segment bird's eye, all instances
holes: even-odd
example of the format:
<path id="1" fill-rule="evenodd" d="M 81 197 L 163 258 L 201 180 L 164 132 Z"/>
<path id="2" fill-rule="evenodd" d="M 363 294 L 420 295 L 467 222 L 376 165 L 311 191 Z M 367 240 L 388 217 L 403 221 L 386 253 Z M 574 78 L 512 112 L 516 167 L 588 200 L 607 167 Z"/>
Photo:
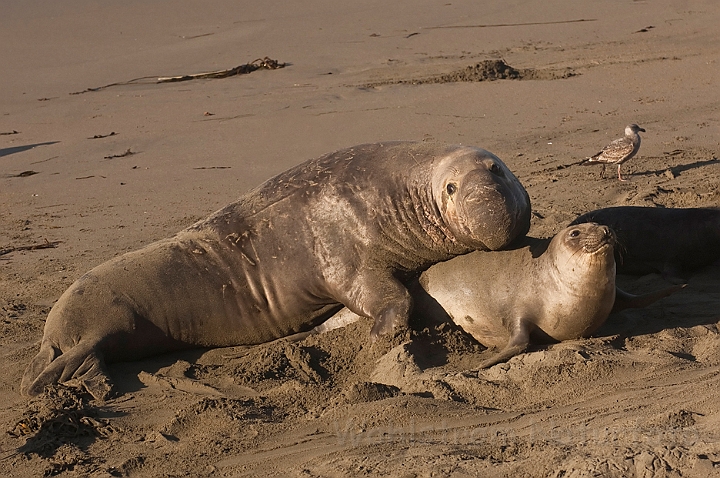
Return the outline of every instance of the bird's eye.
<path id="1" fill-rule="evenodd" d="M 580 235 L 580 231 L 578 230 L 574 230 L 569 233 L 570 237 L 575 238 L 579 236 Z"/>
<path id="2" fill-rule="evenodd" d="M 448 195 L 453 195 L 457 190 L 457 185 L 454 183 L 448 183 L 446 187 L 446 192 L 447 190 Z"/>

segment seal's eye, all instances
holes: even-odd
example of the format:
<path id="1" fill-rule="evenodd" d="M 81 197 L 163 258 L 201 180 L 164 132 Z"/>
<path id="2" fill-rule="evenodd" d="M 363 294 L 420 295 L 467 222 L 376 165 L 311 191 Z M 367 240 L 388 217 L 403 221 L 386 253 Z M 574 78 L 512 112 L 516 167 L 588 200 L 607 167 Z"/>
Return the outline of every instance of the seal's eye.
<path id="1" fill-rule="evenodd" d="M 448 183 L 446 187 L 446 192 L 447 190 L 448 195 L 452 196 L 457 190 L 457 185 L 454 183 Z"/>
<path id="2" fill-rule="evenodd" d="M 575 238 L 579 236 L 580 235 L 580 231 L 578 230 L 572 230 L 569 235 L 570 237 Z"/>

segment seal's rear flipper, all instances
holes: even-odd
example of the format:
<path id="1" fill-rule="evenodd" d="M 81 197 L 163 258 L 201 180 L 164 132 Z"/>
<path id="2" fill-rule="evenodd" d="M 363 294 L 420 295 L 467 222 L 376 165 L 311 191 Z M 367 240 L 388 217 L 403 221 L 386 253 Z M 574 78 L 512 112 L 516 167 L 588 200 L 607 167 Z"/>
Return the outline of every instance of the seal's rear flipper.
<path id="1" fill-rule="evenodd" d="M 21 387 L 21 392 L 26 395 L 33 396 L 41 394 L 47 385 L 59 382 L 70 382 L 69 384 L 79 386 L 87 390 L 96 400 L 106 400 L 112 393 L 112 383 L 105 369 L 102 358 L 95 349 L 95 344 L 79 344 L 72 348 L 62 355 L 57 356 L 58 351 L 50 345 L 43 344 L 38 354 L 29 365 L 22 380 Z"/>
<path id="2" fill-rule="evenodd" d="M 615 313 L 628 308 L 643 308 L 686 287 L 688 284 L 680 284 L 649 293 L 641 295 L 635 295 L 627 293 L 616 287 L 616 296 L 614 305 L 610 313 Z"/>
<path id="3" fill-rule="evenodd" d="M 689 273 L 685 273 L 678 267 L 668 262 L 661 267 L 661 274 L 664 280 L 673 284 L 686 284 L 690 275 Z"/>
<path id="4" fill-rule="evenodd" d="M 22 378 L 20 390 L 23 395 L 28 395 L 32 396 L 37 395 L 44 389 L 44 384 L 37 393 L 33 386 L 43 372 L 53 361 L 60 353 L 58 349 L 54 347 L 49 343 L 43 341 L 40 350 L 27 367 Z"/>

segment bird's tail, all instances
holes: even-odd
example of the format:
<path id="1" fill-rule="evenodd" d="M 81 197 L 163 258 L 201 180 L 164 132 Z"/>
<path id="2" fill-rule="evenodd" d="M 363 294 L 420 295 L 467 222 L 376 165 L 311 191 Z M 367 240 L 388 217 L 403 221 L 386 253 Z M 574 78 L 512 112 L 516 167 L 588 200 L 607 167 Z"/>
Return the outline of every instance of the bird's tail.
<path id="1" fill-rule="evenodd" d="M 584 158 L 586 159 L 581 160 L 579 164 L 585 166 L 597 164 L 600 164 L 597 160 L 601 153 L 601 152 L 598 153 L 590 157 Z"/>

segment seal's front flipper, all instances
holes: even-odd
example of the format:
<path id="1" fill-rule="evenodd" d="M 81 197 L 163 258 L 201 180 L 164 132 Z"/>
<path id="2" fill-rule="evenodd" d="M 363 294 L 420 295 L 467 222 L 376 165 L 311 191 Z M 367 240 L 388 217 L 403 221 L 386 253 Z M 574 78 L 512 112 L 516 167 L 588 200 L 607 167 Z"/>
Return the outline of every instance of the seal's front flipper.
<path id="1" fill-rule="evenodd" d="M 76 385 L 83 388 L 97 400 L 103 401 L 114 396 L 113 384 L 107 372 L 103 359 L 97 352 L 93 352 L 85 357 L 81 365 L 73 375 L 72 379 L 67 381 L 67 385 Z"/>
<path id="2" fill-rule="evenodd" d="M 48 365 L 38 374 L 37 370 L 54 352 L 48 352 L 47 346 L 41 346 L 41 350 L 27 369 L 21 385 L 21 390 L 24 394 L 32 396 L 41 394 L 47 385 L 59 382 L 70 382 L 67 384 L 79 386 L 87 390 L 95 399 L 102 400 L 109 398 L 112 393 L 112 383 L 105 369 L 102 357 L 95 349 L 95 344 L 79 344 L 62 354 L 51 360 Z M 51 351 L 56 349 L 51 347 Z"/>
<path id="3" fill-rule="evenodd" d="M 412 305 L 412 298 L 406 287 L 396 279 L 389 275 L 367 274 L 357 279 L 350 290 L 343 291 L 344 295 L 338 298 L 351 311 L 358 315 L 374 319 L 374 324 L 371 330 L 371 340 L 375 341 L 378 337 L 392 332 L 407 329 Z"/>
<path id="4" fill-rule="evenodd" d="M 374 317 L 374 324 L 371 330 L 371 339 L 375 340 L 382 335 L 384 335 L 407 328 L 409 320 L 409 316 L 411 305 L 409 301 L 405 302 L 399 301 L 396 303 L 390 304 L 383 309 L 378 315 Z"/>
<path id="5" fill-rule="evenodd" d="M 525 351 L 529 345 L 530 341 L 530 332 L 532 327 L 532 323 L 528 321 L 520 319 L 514 326 L 508 344 L 502 350 L 492 357 L 482 362 L 478 368 L 484 369 L 508 360 L 514 356 L 519 354 Z"/>
<path id="6" fill-rule="evenodd" d="M 642 295 L 634 295 L 623 291 L 616 287 L 616 296 L 614 305 L 610 313 L 615 313 L 628 308 L 643 308 L 686 287 L 688 284 L 679 284 L 677 285 L 662 289 Z"/>

